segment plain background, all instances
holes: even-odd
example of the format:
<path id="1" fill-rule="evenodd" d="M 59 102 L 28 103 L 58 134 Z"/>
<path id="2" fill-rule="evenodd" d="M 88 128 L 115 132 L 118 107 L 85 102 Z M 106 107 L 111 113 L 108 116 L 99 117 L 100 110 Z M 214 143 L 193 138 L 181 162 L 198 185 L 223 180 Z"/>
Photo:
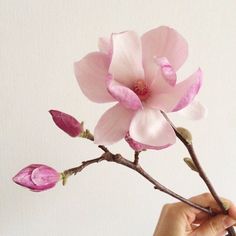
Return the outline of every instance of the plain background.
<path id="1" fill-rule="evenodd" d="M 39 193 L 31 192 L 14 184 L 11 179 L 20 169 L 31 163 L 44 163 L 53 167 L 60 171 L 80 164 L 82 160 L 98 157 L 101 153 L 96 146 L 86 140 L 72 139 L 55 127 L 48 112 L 49 109 L 59 109 L 85 121 L 86 127 L 92 130 L 100 116 L 111 104 L 99 105 L 86 100 L 80 90 L 73 73 L 73 63 L 92 51 L 97 50 L 97 39 L 101 36 L 108 36 L 113 32 L 128 30 L 134 30 L 141 34 L 160 25 L 168 25 L 179 31 L 188 41 L 190 50 L 188 59 L 178 74 L 181 81 L 200 66 L 204 73 L 204 83 L 198 98 L 208 109 L 208 117 L 200 121 L 188 121 L 175 114 L 172 118 L 178 126 L 189 127 L 194 137 L 194 143 L 201 162 L 220 195 L 236 201 L 236 193 L 235 189 L 236 171 L 235 149 L 236 143 L 236 68 L 235 64 L 236 46 L 236 0 L 200 0 L 196 1 L 184 0 L 130 0 L 126 1 L 104 0 L 39 0 L 0 0 L 0 108 L 0 235 L 5 236 L 73 236 L 82 235 L 89 236 L 152 235 L 161 209 L 164 204 L 175 200 L 153 189 L 152 185 L 130 170 L 112 163 L 101 163 L 88 168 L 76 176 L 70 178 L 66 187 L 62 187 L 61 182 L 52 190 Z M 186 197 L 199 194 L 207 190 L 197 174 L 188 169 L 182 160 L 188 153 L 178 141 L 173 147 L 162 151 L 149 151 L 142 154 L 141 162 L 145 169 L 163 184 Z M 133 154 L 126 143 L 122 141 L 110 148 L 115 152 L 120 152 L 131 159 Z"/>

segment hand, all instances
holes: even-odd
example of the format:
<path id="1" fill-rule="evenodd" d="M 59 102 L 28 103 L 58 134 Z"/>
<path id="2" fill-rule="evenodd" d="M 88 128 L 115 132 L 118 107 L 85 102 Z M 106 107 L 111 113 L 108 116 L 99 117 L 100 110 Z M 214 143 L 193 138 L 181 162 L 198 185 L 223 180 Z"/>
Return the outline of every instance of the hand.
<path id="1" fill-rule="evenodd" d="M 236 207 L 230 200 L 222 199 L 223 203 L 228 211 L 228 215 L 224 215 L 219 212 L 221 212 L 217 204 L 210 193 L 204 193 L 204 194 L 190 198 L 191 201 L 202 206 L 211 208 L 214 212 L 219 213 L 217 216 L 212 217 L 205 213 L 184 203 L 180 202 L 172 204 L 168 204 L 163 207 L 154 235 L 155 236 L 222 236 L 227 233 L 226 228 L 227 228 L 236 224 Z"/>

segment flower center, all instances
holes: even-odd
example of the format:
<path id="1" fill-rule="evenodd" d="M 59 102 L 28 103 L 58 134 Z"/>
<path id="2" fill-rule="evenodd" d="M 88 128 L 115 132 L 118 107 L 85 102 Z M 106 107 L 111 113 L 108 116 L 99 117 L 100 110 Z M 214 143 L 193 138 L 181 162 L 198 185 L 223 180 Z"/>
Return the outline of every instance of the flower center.
<path id="1" fill-rule="evenodd" d="M 146 80 L 138 79 L 140 80 L 136 80 L 133 87 L 133 91 L 137 94 L 141 101 L 145 100 L 149 97 L 150 93 L 150 91 L 145 81 Z"/>

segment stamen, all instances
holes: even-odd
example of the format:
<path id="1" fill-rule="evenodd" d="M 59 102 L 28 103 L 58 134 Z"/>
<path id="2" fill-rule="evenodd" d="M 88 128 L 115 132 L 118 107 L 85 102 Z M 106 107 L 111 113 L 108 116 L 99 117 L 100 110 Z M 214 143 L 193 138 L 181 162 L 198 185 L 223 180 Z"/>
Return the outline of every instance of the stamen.
<path id="1" fill-rule="evenodd" d="M 149 97 L 150 93 L 150 91 L 147 85 L 145 80 L 141 79 L 138 80 L 134 83 L 133 90 L 138 96 L 142 101 L 147 99 Z"/>

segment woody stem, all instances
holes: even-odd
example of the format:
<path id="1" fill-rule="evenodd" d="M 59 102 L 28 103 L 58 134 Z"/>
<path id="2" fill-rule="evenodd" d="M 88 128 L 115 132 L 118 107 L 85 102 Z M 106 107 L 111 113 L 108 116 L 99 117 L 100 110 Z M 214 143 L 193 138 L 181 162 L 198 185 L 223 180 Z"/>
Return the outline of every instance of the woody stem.
<path id="1" fill-rule="evenodd" d="M 210 215 L 214 216 L 215 214 L 211 209 L 207 208 L 205 208 L 199 205 L 194 203 L 187 199 L 179 195 L 161 184 L 146 172 L 138 163 L 129 161 L 121 155 L 119 154 L 114 154 L 110 152 L 107 148 L 103 146 L 98 146 L 105 151 L 104 152 L 100 157 L 86 161 L 83 161 L 81 165 L 64 171 L 63 174 L 64 176 L 68 177 L 74 174 L 74 175 L 81 171 L 86 167 L 92 164 L 101 162 L 101 161 L 105 160 L 110 162 L 114 162 L 118 164 L 122 165 L 134 170 L 135 171 L 141 175 L 151 183 L 154 185 L 154 188 L 167 194 L 185 203 Z"/>
<path id="2" fill-rule="evenodd" d="M 213 197 L 222 211 L 223 214 L 227 215 L 228 213 L 228 212 L 225 208 L 221 200 L 213 186 L 211 182 L 207 176 L 200 163 L 195 152 L 192 142 L 190 142 L 180 133 L 172 122 L 164 112 L 162 112 L 163 115 L 170 125 L 171 125 L 180 141 L 182 142 L 188 151 L 198 171 L 199 175 L 203 180 L 208 188 Z M 233 227 L 231 227 L 227 229 L 228 233 L 229 236 L 235 236 L 236 234 Z"/>

